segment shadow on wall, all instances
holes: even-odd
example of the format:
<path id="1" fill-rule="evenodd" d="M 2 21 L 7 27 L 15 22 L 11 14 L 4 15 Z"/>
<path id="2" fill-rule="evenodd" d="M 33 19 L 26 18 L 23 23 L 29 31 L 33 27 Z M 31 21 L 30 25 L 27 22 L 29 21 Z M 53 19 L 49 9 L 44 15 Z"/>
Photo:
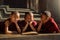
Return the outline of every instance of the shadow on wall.
<path id="1" fill-rule="evenodd" d="M 56 22 L 60 24 L 60 0 L 47 0 L 47 10 L 50 10 L 52 12 L 52 16 L 55 20 Z"/>

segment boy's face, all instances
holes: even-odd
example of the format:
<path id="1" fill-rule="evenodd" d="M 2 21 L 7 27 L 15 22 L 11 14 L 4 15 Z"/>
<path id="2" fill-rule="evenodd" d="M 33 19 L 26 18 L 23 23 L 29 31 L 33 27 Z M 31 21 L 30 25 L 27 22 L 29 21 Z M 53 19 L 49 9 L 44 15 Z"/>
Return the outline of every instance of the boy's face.
<path id="1" fill-rule="evenodd" d="M 43 14 L 41 16 L 41 20 L 43 21 L 47 19 L 47 16 Z"/>
<path id="2" fill-rule="evenodd" d="M 20 14 L 18 13 L 13 13 L 15 14 L 10 15 L 11 21 L 16 21 L 20 20 Z"/>
<path id="3" fill-rule="evenodd" d="M 16 20 L 15 15 L 10 15 L 10 17 L 12 22 Z"/>
<path id="4" fill-rule="evenodd" d="M 28 14 L 25 18 L 25 21 L 26 19 L 29 23 L 30 22 L 32 18 L 30 17 L 32 16 Z"/>

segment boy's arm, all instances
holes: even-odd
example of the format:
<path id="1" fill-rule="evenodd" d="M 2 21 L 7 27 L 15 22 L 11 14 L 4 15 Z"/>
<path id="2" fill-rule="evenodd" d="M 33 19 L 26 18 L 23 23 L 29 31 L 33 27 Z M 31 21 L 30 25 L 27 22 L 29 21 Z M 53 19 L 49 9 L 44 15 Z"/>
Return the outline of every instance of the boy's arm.
<path id="1" fill-rule="evenodd" d="M 21 29 L 16 21 L 15 23 L 18 33 L 21 33 Z"/>
<path id="2" fill-rule="evenodd" d="M 29 24 L 32 30 L 35 31 L 36 31 L 36 30 L 33 25 L 31 21 Z"/>
<path id="3" fill-rule="evenodd" d="M 9 26 L 8 28 L 9 24 L 9 21 L 6 21 L 5 24 L 5 33 L 8 34 L 12 33 L 12 31 L 9 31 Z"/>
<path id="4" fill-rule="evenodd" d="M 22 31 L 24 32 L 24 30 L 25 32 L 28 26 L 28 22 L 23 29 Z"/>
<path id="5" fill-rule="evenodd" d="M 38 26 L 37 30 L 39 33 L 40 30 L 42 25 L 42 21 L 41 21 Z"/>

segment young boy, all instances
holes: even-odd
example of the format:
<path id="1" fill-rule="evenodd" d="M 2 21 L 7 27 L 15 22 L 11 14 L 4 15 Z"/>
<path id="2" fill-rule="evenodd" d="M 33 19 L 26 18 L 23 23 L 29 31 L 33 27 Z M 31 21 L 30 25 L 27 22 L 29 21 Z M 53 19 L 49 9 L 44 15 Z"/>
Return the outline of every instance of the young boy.
<path id="1" fill-rule="evenodd" d="M 39 33 L 55 33 L 56 31 L 56 33 L 60 32 L 59 28 L 58 27 L 58 26 L 54 20 L 51 16 L 51 15 L 50 11 L 44 11 L 43 13 L 42 11 L 41 17 L 41 21 L 39 23 L 37 30 Z"/>
<path id="2" fill-rule="evenodd" d="M 25 20 L 21 21 L 22 32 L 26 32 L 35 31 L 37 30 L 35 28 L 37 24 L 36 21 L 34 21 L 33 13 L 26 12 L 25 15 L 24 19 Z"/>
<path id="3" fill-rule="evenodd" d="M 20 18 L 20 16 L 18 12 L 13 12 L 9 15 L 11 16 L 6 20 L 4 24 L 5 24 L 5 32 L 6 34 L 15 33 L 20 33 L 21 31 L 20 27 L 19 27 L 18 23 L 20 19 L 19 16 Z"/>

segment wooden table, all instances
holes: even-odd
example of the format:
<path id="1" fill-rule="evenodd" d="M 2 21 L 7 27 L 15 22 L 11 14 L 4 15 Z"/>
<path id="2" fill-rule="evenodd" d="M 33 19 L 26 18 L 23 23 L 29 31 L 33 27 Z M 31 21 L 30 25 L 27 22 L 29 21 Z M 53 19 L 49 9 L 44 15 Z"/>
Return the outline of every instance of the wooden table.
<path id="1" fill-rule="evenodd" d="M 32 35 L 26 35 L 14 34 L 0 34 L 0 40 L 59 40 L 60 38 L 60 33 L 55 33 L 51 34 L 44 34 Z"/>

